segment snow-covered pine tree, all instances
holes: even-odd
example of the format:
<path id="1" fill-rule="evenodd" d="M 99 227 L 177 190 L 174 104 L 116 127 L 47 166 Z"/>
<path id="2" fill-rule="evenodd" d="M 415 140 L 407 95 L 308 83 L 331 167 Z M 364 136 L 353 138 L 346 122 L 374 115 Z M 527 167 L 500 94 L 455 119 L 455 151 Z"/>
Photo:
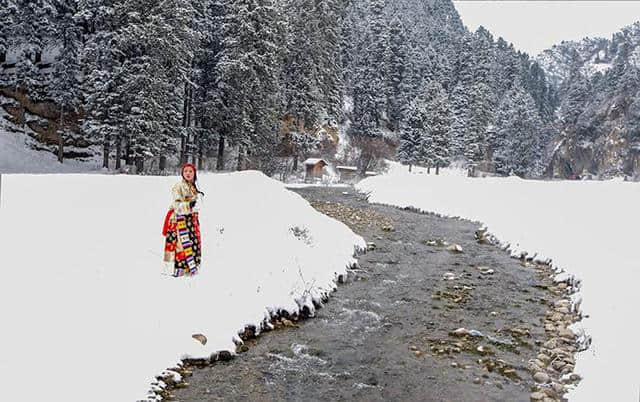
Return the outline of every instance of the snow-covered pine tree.
<path id="1" fill-rule="evenodd" d="M 116 12 L 123 21 L 119 36 L 119 49 L 123 55 L 123 61 L 119 70 L 122 85 L 119 89 L 128 116 L 124 126 L 130 137 L 131 147 L 138 171 L 143 172 L 145 159 L 157 156 L 170 144 L 175 149 L 173 142 L 180 131 L 184 98 L 184 87 L 175 83 L 185 82 L 194 57 L 194 45 L 198 46 L 199 38 L 192 26 L 194 15 L 193 5 L 187 0 L 169 0 L 158 3 L 148 0 L 136 0 L 116 4 Z"/>
<path id="2" fill-rule="evenodd" d="M 8 58 L 9 52 L 14 50 L 18 46 L 19 40 L 18 32 L 20 27 L 19 18 L 20 13 L 18 0 L 6 0 L 0 10 L 0 68 L 3 72 L 0 75 L 0 87 L 15 87 L 16 83 L 16 78 L 14 68 L 9 69 L 7 65 L 6 71 L 4 65 L 9 62 Z"/>
<path id="3" fill-rule="evenodd" d="M 322 28 L 317 18 L 316 0 L 287 0 L 286 5 L 286 14 L 290 16 L 287 33 L 285 59 L 283 69 L 283 87 L 285 95 L 285 113 L 293 119 L 297 132 L 303 133 L 306 129 L 311 129 L 320 119 L 324 110 L 324 95 L 321 88 L 322 73 L 320 64 L 324 56 L 320 48 L 321 40 L 320 32 Z"/>
<path id="4" fill-rule="evenodd" d="M 522 177 L 533 174 L 540 173 L 538 163 L 541 158 L 544 144 L 540 140 L 540 131 L 543 124 L 538 114 L 532 111 L 538 110 L 532 97 L 516 82 L 500 103 L 492 124 L 494 134 L 489 138 L 493 152 L 493 161 L 496 172 L 502 174 L 515 174 Z"/>
<path id="5" fill-rule="evenodd" d="M 426 140 L 424 145 L 430 148 L 430 152 L 424 152 L 429 155 L 429 159 L 432 163 L 427 165 L 436 167 L 436 174 L 439 174 L 439 169 L 448 166 L 450 162 L 451 124 L 451 115 L 450 106 L 445 92 L 439 83 L 432 81 L 425 87 L 425 93 L 423 98 L 426 102 L 426 110 L 427 114 L 426 127 Z"/>
<path id="6" fill-rule="evenodd" d="M 223 25 L 223 48 L 220 59 L 221 75 L 219 85 L 225 107 L 222 111 L 227 122 L 228 132 L 231 142 L 239 146 L 239 152 L 237 168 L 241 169 L 244 165 L 244 154 L 247 149 L 255 155 L 269 155 L 274 151 L 277 138 L 279 119 L 279 102 L 278 95 L 281 90 L 279 79 L 282 66 L 279 49 L 277 48 L 280 17 L 272 0 L 225 0 L 225 17 Z"/>
<path id="7" fill-rule="evenodd" d="M 320 85 L 324 110 L 330 121 L 336 122 L 342 120 L 342 104 L 344 95 L 343 66 L 341 42 L 343 22 L 347 0 L 315 0 L 316 17 L 320 28 L 319 33 L 319 53 Z"/>
<path id="8" fill-rule="evenodd" d="M 421 113 L 419 109 L 422 106 L 413 101 L 407 108 L 405 121 L 401 124 L 400 133 L 400 140 L 397 151 L 397 156 L 400 162 L 409 165 L 409 171 L 412 172 L 412 166 L 424 161 L 420 151 L 424 150 L 423 145 L 425 131 Z"/>
<path id="9" fill-rule="evenodd" d="M 53 77 L 48 84 L 48 94 L 59 109 L 58 132 L 58 161 L 63 163 L 64 145 L 66 136 L 64 119 L 65 115 L 76 115 L 84 100 L 82 84 L 83 76 L 83 68 L 81 59 L 82 49 L 82 40 L 83 32 L 80 24 L 82 20 L 79 14 L 79 2 L 72 0 L 62 0 L 55 3 L 57 16 L 56 23 L 56 37 L 59 41 L 59 53 L 54 63 L 53 72 Z"/>
<path id="10" fill-rule="evenodd" d="M 407 77 L 408 53 L 408 45 L 405 28 L 400 18 L 397 14 L 390 23 L 389 32 L 389 45 L 386 58 L 387 63 L 387 70 L 386 75 L 387 81 L 386 85 L 387 89 L 387 105 L 388 109 L 387 113 L 389 121 L 389 128 L 394 131 L 398 130 L 403 119 L 404 110 L 407 106 L 410 87 Z"/>

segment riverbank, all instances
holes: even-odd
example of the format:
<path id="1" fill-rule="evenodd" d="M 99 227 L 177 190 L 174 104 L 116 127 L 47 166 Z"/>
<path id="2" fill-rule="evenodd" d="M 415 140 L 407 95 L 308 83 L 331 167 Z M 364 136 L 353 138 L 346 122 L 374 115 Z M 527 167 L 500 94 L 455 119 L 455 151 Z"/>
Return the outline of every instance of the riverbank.
<path id="1" fill-rule="evenodd" d="M 370 250 L 359 259 L 359 266 L 313 319 L 298 323 L 286 320 L 281 329 L 263 334 L 259 339 L 246 341 L 238 350 L 245 352 L 232 362 L 219 362 L 196 371 L 187 379 L 188 387 L 171 391 L 179 401 L 235 400 L 355 400 L 529 400 L 533 398 L 562 400 L 566 382 L 577 381 L 569 372 L 576 348 L 571 338 L 559 336 L 559 328 L 578 318 L 573 311 L 560 310 L 572 285 L 552 282 L 550 267 L 512 258 L 504 250 L 475 238 L 479 224 L 369 203 L 352 189 L 309 188 L 295 190 L 321 211 L 342 221 L 367 240 Z"/>

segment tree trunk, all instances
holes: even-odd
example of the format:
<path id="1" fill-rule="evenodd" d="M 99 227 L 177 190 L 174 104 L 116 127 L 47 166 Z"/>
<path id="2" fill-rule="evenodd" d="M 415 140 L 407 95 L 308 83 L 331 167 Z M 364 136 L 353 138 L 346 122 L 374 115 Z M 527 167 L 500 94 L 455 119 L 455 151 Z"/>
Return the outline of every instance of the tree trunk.
<path id="1" fill-rule="evenodd" d="M 197 164 L 198 170 L 205 168 L 204 167 L 203 146 L 203 145 L 202 141 L 200 141 L 198 147 L 198 166 Z"/>
<path id="2" fill-rule="evenodd" d="M 427 167 L 427 174 L 431 174 L 430 173 L 431 168 L 429 164 Z"/>
<path id="3" fill-rule="evenodd" d="M 189 88 L 187 82 L 184 85 L 184 92 L 185 96 L 183 102 L 183 126 L 185 129 L 182 134 L 181 137 L 180 153 L 180 157 L 179 161 L 181 166 L 186 162 L 186 154 L 187 132 L 186 128 L 188 127 L 188 94 Z"/>
<path id="4" fill-rule="evenodd" d="M 439 175 L 439 171 L 440 165 L 439 163 L 436 163 L 436 170 L 435 174 L 438 175 Z"/>
<path id="5" fill-rule="evenodd" d="M 243 155 L 243 151 L 244 153 L 242 146 L 239 146 L 238 149 L 238 153 L 237 162 L 236 171 L 241 171 L 242 169 Z"/>
<path id="6" fill-rule="evenodd" d="M 131 146 L 131 142 L 130 138 L 127 138 L 126 147 L 126 165 L 130 165 L 129 166 L 133 164 L 132 157 Z"/>
<path id="7" fill-rule="evenodd" d="M 412 172 L 412 164 L 409 164 L 409 172 Z"/>
<path id="8" fill-rule="evenodd" d="M 121 169 L 122 149 L 122 143 L 120 135 L 116 136 L 116 162 L 115 167 L 116 171 Z"/>
<path id="9" fill-rule="evenodd" d="M 292 172 L 294 172 L 295 173 L 298 169 L 298 159 L 299 157 L 296 153 L 293 158 L 293 163 Z"/>
<path id="10" fill-rule="evenodd" d="M 166 156 L 164 155 L 160 155 L 159 162 L 159 169 L 161 173 L 165 173 L 164 172 L 166 168 Z"/>
<path id="11" fill-rule="evenodd" d="M 142 174 L 144 170 L 144 158 L 141 156 L 136 156 L 135 160 L 136 168 L 136 174 Z"/>
<path id="12" fill-rule="evenodd" d="M 109 163 L 110 143 L 110 137 L 107 133 L 104 138 L 103 149 L 103 167 L 108 169 L 109 167 Z"/>
<path id="13" fill-rule="evenodd" d="M 58 150 L 58 155 L 57 155 L 59 163 L 63 163 L 63 149 L 64 145 L 63 130 L 63 108 L 61 105 L 60 118 L 59 129 Z"/>
<path id="14" fill-rule="evenodd" d="M 225 166 L 224 161 L 224 156 L 225 142 L 224 135 L 220 135 L 219 138 L 218 146 L 217 159 L 216 166 L 216 170 L 224 170 Z"/>

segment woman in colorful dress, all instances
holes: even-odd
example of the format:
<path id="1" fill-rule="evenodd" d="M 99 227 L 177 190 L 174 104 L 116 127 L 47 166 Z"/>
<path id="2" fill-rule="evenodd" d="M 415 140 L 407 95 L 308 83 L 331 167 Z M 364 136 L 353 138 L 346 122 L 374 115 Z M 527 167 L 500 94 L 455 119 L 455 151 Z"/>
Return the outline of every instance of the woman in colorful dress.
<path id="1" fill-rule="evenodd" d="M 201 239 L 198 215 L 200 196 L 204 194 L 196 187 L 197 177 L 196 167 L 192 164 L 185 164 L 181 170 L 181 180 L 172 187 L 172 201 L 165 219 L 163 234 L 165 238 L 165 251 L 164 255 L 165 269 L 164 273 L 175 277 L 184 276 L 189 276 L 197 274 L 201 261 Z"/>

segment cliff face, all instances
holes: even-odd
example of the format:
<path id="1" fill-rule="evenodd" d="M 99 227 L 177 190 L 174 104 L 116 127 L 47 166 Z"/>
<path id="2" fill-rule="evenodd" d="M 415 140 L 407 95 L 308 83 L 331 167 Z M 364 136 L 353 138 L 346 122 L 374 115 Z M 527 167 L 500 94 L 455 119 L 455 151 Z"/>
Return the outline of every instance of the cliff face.
<path id="1" fill-rule="evenodd" d="M 610 39 L 585 39 L 580 42 L 564 42 L 543 52 L 538 59 L 558 90 L 560 106 L 556 113 L 556 133 L 550 148 L 548 174 L 557 177 L 574 177 L 589 176 L 600 178 L 623 176 L 640 179 L 640 22 L 621 30 Z"/>

